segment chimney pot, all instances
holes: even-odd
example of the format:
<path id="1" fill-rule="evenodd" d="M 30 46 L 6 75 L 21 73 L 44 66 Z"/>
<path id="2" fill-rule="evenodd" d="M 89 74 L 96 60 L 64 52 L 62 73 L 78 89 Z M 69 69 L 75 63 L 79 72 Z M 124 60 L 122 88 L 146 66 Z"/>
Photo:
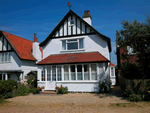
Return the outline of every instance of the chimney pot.
<path id="1" fill-rule="evenodd" d="M 90 14 L 90 12 L 91 11 L 87 10 L 87 14 Z"/>
<path id="2" fill-rule="evenodd" d="M 34 42 L 38 42 L 38 40 L 36 36 L 36 33 L 34 33 Z"/>
<path id="3" fill-rule="evenodd" d="M 88 12 L 84 11 L 84 15 L 88 14 L 86 13 Z"/>

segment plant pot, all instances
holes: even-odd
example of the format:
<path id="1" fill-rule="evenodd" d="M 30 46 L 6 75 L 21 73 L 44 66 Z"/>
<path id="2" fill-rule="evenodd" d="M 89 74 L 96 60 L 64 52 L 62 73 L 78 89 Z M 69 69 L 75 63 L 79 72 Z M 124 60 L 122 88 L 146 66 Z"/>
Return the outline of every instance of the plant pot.
<path id="1" fill-rule="evenodd" d="M 42 92 L 44 92 L 44 89 L 42 89 Z"/>

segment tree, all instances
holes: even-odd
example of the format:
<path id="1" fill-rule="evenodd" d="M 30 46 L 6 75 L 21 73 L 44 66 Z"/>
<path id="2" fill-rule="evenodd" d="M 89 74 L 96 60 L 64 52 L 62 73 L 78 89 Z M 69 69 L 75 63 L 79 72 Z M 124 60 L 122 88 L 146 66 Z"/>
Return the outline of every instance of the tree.
<path id="1" fill-rule="evenodd" d="M 137 63 L 138 61 L 138 65 L 140 68 L 140 70 L 142 74 L 143 80 L 147 75 L 148 77 L 148 75 L 150 71 L 150 16 L 149 18 L 148 16 L 147 21 L 146 23 L 137 22 L 139 21 L 135 20 L 132 22 L 126 21 L 122 21 L 123 29 L 122 28 L 118 34 L 120 35 L 117 39 L 117 43 L 121 49 L 122 46 L 122 48 L 128 46 L 132 47 L 133 48 L 133 52 L 136 53 L 137 59 L 138 57 Z M 127 60 L 127 57 L 123 57 L 126 58 Z"/>

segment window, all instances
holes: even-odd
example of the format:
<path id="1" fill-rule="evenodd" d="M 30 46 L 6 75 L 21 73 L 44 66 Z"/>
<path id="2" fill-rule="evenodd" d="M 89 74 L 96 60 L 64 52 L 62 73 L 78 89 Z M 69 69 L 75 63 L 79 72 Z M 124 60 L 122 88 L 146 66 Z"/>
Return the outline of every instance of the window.
<path id="1" fill-rule="evenodd" d="M 114 76 L 114 71 L 112 66 L 111 69 L 111 76 Z"/>
<path id="2" fill-rule="evenodd" d="M 83 49 L 84 47 L 83 42 L 83 38 L 81 39 L 77 39 L 63 40 L 62 43 L 62 50 L 72 50 Z"/>
<path id="3" fill-rule="evenodd" d="M 71 65 L 70 67 L 71 73 L 71 80 L 76 80 L 75 67 L 75 65 Z"/>
<path id="4" fill-rule="evenodd" d="M 10 56 L 11 58 L 10 52 L 6 52 L 4 53 L 0 53 L 0 62 L 10 62 Z"/>
<path id="5" fill-rule="evenodd" d="M 44 81 L 45 81 L 45 67 L 43 67 L 42 70 L 42 75 L 41 80 Z"/>
<path id="6" fill-rule="evenodd" d="M 133 48 L 129 46 L 127 46 L 127 54 L 129 55 L 133 55 L 137 53 L 133 53 Z"/>
<path id="7" fill-rule="evenodd" d="M 84 65 L 84 80 L 90 80 L 89 67 L 89 65 Z"/>
<path id="8" fill-rule="evenodd" d="M 62 77 L 61 72 L 61 66 L 57 66 L 57 80 L 60 81 L 63 79 L 60 77 Z"/>
<path id="9" fill-rule="evenodd" d="M 69 70 L 68 65 L 64 65 L 64 80 L 69 80 L 69 73 L 68 68 Z"/>
<path id="10" fill-rule="evenodd" d="M 73 26 L 74 24 L 74 20 L 71 20 L 70 22 L 70 26 Z"/>
<path id="11" fill-rule="evenodd" d="M 77 80 L 83 80 L 82 75 L 82 65 L 77 65 Z"/>
<path id="12" fill-rule="evenodd" d="M 91 79 L 93 80 L 97 80 L 97 75 L 96 68 L 96 64 L 91 64 Z"/>
<path id="13" fill-rule="evenodd" d="M 48 66 L 47 69 L 47 81 L 51 81 L 51 66 Z"/>

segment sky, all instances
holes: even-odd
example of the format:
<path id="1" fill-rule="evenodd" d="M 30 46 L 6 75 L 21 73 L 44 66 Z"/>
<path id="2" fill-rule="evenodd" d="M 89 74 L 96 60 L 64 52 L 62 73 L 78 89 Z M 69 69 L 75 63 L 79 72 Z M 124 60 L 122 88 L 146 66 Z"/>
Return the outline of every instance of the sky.
<path id="1" fill-rule="evenodd" d="M 69 9 L 67 5 L 68 0 L 14 0 L 1 0 L 0 11 L 0 30 L 2 30 L 19 36 L 30 40 L 33 41 L 34 35 L 35 32 L 37 35 L 38 40 L 40 43 L 46 38 L 62 19 L 67 13 Z M 120 23 L 124 20 L 133 21 L 136 19 L 138 21 L 145 23 L 146 21 L 147 16 L 150 16 L 150 0 L 69 0 L 72 5 L 71 9 L 78 15 L 79 15 L 81 18 L 84 13 L 84 11 L 89 10 L 92 17 L 92 26 L 98 31 L 102 34 L 110 38 L 111 40 L 112 49 L 111 56 L 111 62 L 115 64 L 116 66 L 117 62 L 115 53 L 116 51 L 116 42 L 115 44 L 116 36 L 116 31 L 122 29 L 122 24 Z"/>

